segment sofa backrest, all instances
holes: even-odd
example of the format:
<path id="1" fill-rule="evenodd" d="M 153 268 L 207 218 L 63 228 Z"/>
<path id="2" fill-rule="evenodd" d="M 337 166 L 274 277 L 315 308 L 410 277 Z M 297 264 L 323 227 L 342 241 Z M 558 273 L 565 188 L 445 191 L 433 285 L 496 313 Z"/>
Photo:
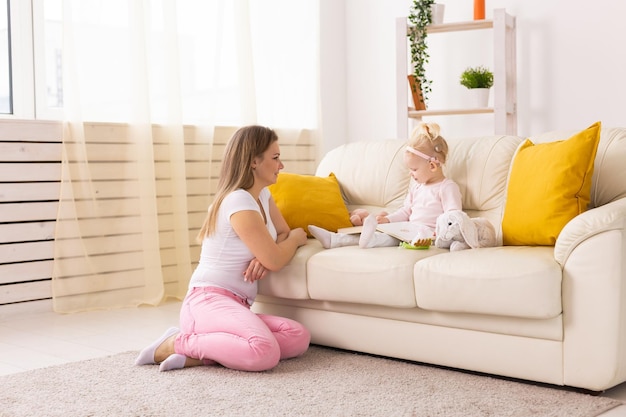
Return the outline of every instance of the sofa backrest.
<path id="1" fill-rule="evenodd" d="M 591 199 L 590 204 L 591 208 L 598 207 L 613 201 L 626 197 L 626 128 L 608 128 L 602 127 L 600 141 L 594 163 L 594 173 L 592 179 Z M 580 131 L 573 130 L 571 131 L 553 131 L 530 137 L 529 139 L 535 143 L 542 143 L 567 139 Z"/>
<path id="2" fill-rule="evenodd" d="M 445 175 L 454 180 L 459 185 L 463 198 L 463 209 L 472 217 L 487 217 L 497 229 L 501 222 L 506 194 L 506 187 L 508 175 L 512 159 L 523 138 L 515 136 L 507 136 L 495 135 L 466 138 L 447 138 L 449 149 L 449 156 L 444 168 Z"/>
<path id="3" fill-rule="evenodd" d="M 398 139 L 354 142 L 339 146 L 324 156 L 317 169 L 316 175 L 325 176 L 334 171 L 342 190 L 344 200 L 350 209 L 358 207 L 393 210 L 402 204 L 409 185 L 409 173 L 403 162 L 403 155 L 406 142 Z M 501 239 L 501 224 L 506 198 L 506 187 L 512 160 L 519 145 L 524 141 L 525 137 L 495 135 L 469 138 L 446 138 L 450 148 L 448 160 L 444 166 L 445 175 L 457 182 L 463 196 L 463 209 L 472 217 L 486 217 L 493 223 Z M 626 128 L 603 128 L 595 162 L 591 194 L 591 207 L 596 207 L 626 197 Z M 529 137 L 535 144 L 567 139 L 579 131 L 571 130 L 550 132 Z"/>
<path id="4" fill-rule="evenodd" d="M 394 139 L 389 140 L 352 142 L 338 147 L 326 154 L 318 166 L 316 176 L 327 176 L 331 171 L 335 174 L 342 189 L 344 200 L 350 209 L 360 207 L 392 210 L 401 206 L 408 188 L 410 176 L 403 160 L 405 141 Z M 447 139 L 450 148 L 448 160 L 444 166 L 445 174 L 458 183 L 463 196 L 463 207 L 470 215 L 487 217 L 495 226 L 500 225 L 505 194 L 505 187 L 511 159 L 522 139 L 515 136 L 487 136 L 474 138 Z"/>
<path id="5" fill-rule="evenodd" d="M 389 140 L 355 142 L 342 145 L 328 152 L 317 167 L 316 175 L 324 177 L 333 172 L 341 187 L 344 199 L 349 208 L 365 207 L 391 210 L 401 206 L 409 185 L 409 173 L 403 163 L 403 152 L 407 142 L 397 139 L 387 139 Z"/>

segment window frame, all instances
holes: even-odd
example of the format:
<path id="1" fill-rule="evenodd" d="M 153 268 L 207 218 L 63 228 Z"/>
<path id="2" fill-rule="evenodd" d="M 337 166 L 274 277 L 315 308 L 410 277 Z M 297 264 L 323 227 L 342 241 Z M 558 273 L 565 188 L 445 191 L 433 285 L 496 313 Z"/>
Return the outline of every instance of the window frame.
<path id="1" fill-rule="evenodd" d="M 48 107 L 46 99 L 46 78 L 44 0 L 9 0 L 10 38 L 10 53 L 12 104 L 12 114 L 0 114 L 1 119 L 28 119 L 51 120 L 63 120 L 63 109 Z"/>
<path id="2" fill-rule="evenodd" d="M 33 82 L 34 78 L 33 33 L 32 5 L 31 1 L 9 0 L 10 53 L 12 104 L 12 114 L 0 114 L 0 118 L 17 119 L 35 119 L 35 86 Z"/>
<path id="3" fill-rule="evenodd" d="M 46 57 L 44 5 L 44 0 L 31 0 L 32 6 L 32 31 L 33 35 L 32 50 L 32 54 L 34 58 L 33 68 L 34 72 L 33 75 L 34 84 L 33 101 L 34 118 L 42 120 L 63 120 L 63 108 L 50 108 L 47 103 Z"/>

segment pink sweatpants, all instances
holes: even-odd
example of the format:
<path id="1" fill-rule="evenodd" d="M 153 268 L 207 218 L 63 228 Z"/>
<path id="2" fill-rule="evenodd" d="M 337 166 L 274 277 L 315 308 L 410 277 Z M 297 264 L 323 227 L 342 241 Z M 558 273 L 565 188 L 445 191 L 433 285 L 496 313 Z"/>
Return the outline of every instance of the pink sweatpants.
<path id="1" fill-rule="evenodd" d="M 299 356 L 307 350 L 310 342 L 310 333 L 303 325 L 290 319 L 252 312 L 246 300 L 225 289 L 214 287 L 197 287 L 190 290 L 182 304 L 180 315 L 180 325 L 181 333 L 175 338 L 175 352 L 191 358 L 203 360 L 206 364 L 218 363 L 229 368 L 248 371 L 261 371 L 270 369 L 277 365 L 279 360 Z"/>

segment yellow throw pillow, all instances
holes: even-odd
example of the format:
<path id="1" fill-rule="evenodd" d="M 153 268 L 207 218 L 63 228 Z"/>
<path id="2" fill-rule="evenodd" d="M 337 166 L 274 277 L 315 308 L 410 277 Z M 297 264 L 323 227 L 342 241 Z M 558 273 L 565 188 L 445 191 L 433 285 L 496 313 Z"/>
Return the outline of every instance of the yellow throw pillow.
<path id="1" fill-rule="evenodd" d="M 591 183 L 597 147 L 600 137 L 601 123 L 597 122 L 566 140 L 539 144 L 534 144 L 528 139 L 520 145 L 514 158 L 508 182 L 507 197 L 502 224 L 503 244 L 508 245 L 553 246 L 559 234 L 565 225 L 573 218 L 586 210 L 590 200 Z"/>
<path id="2" fill-rule="evenodd" d="M 309 175 L 303 175 L 287 173 L 280 173 L 276 183 L 268 187 L 280 211 L 291 229 L 302 227 L 307 233 L 311 237 L 307 226 L 311 224 L 335 232 L 340 228 L 352 226 L 347 208 L 342 197 L 339 184 L 333 172 L 327 177 L 320 177 Z"/>

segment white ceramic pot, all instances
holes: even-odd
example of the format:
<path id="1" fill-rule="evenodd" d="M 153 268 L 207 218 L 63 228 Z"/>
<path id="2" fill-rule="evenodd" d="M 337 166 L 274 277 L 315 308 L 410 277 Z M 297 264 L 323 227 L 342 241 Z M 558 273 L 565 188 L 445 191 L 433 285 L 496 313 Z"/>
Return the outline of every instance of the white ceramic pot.
<path id="1" fill-rule="evenodd" d="M 431 5 L 431 10 L 432 24 L 442 24 L 443 22 L 445 6 L 446 5 L 442 4 L 435 3 Z"/>
<path id="2" fill-rule="evenodd" d="M 484 108 L 488 107 L 490 88 L 475 88 L 469 90 L 474 107 L 480 108 Z"/>

